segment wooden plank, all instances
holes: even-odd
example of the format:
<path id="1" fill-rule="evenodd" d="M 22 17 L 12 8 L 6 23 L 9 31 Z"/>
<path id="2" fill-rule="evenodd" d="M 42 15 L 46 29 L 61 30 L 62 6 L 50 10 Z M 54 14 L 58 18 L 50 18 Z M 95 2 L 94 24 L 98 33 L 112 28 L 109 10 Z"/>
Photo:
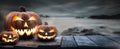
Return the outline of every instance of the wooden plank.
<path id="1" fill-rule="evenodd" d="M 1 45 L 0 48 L 1 49 L 1 48 L 4 49 L 14 49 L 14 45 L 3 45 L 5 46 Z"/>
<path id="2" fill-rule="evenodd" d="M 75 47 L 73 48 L 77 47 L 77 45 L 73 37 L 74 36 L 63 36 L 61 48 L 70 48 Z"/>
<path id="3" fill-rule="evenodd" d="M 120 43 L 120 36 L 108 36 L 106 37 L 119 43 Z"/>
<path id="4" fill-rule="evenodd" d="M 2 48 L 13 49 L 15 44 L 5 44 L 4 42 L 0 41 L 0 49 Z"/>
<path id="5" fill-rule="evenodd" d="M 39 46 L 38 47 L 38 48 L 43 49 L 47 49 L 51 48 L 52 49 L 56 49 L 60 48 L 62 41 L 62 36 L 57 37 L 54 41 L 46 42 L 41 42 Z"/>
<path id="6" fill-rule="evenodd" d="M 92 41 L 85 36 L 74 36 L 75 40 L 76 41 L 78 46 L 81 47 L 83 46 L 88 47 L 97 47 L 97 45 Z"/>
<path id="7" fill-rule="evenodd" d="M 60 47 L 62 38 L 62 36 L 58 36 L 60 37 L 56 37 L 56 39 L 52 41 L 39 41 L 35 40 L 23 41 L 19 41 L 15 46 L 15 48 L 46 48 L 44 49 L 51 48 L 55 48 Z"/>
<path id="8" fill-rule="evenodd" d="M 39 42 L 29 41 L 20 41 L 14 46 L 17 47 L 26 47 L 37 48 L 39 46 Z"/>
<path id="9" fill-rule="evenodd" d="M 107 38 L 112 40 L 118 43 L 119 43 L 120 46 L 120 36 L 106 36 Z M 120 48 L 119 46 L 118 48 Z"/>
<path id="10" fill-rule="evenodd" d="M 101 47 L 110 48 L 117 49 L 120 45 L 117 43 L 109 39 L 104 37 L 105 36 L 88 36 L 88 38 L 89 38 L 93 41 L 98 45 Z"/>

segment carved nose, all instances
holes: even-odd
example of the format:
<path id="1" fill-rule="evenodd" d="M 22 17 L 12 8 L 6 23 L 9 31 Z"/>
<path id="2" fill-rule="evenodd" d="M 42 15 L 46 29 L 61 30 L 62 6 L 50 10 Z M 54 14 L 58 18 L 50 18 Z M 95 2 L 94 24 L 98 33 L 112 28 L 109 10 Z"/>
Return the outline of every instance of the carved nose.
<path id="1" fill-rule="evenodd" d="M 27 21 L 26 23 L 25 21 L 24 27 L 28 27 Z"/>
<path id="2" fill-rule="evenodd" d="M 46 35 L 48 35 L 47 31 L 45 34 Z"/>
<path id="3" fill-rule="evenodd" d="M 12 36 L 10 34 L 8 38 L 12 38 Z"/>

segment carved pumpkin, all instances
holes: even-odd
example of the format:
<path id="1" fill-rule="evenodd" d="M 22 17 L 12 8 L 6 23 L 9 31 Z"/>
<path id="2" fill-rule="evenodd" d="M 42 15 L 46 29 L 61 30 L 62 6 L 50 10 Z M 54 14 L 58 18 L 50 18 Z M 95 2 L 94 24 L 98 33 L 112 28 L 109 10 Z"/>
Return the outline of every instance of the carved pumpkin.
<path id="1" fill-rule="evenodd" d="M 49 26 L 48 23 L 45 23 L 45 25 L 40 25 L 38 26 L 38 30 L 36 34 L 36 35 L 39 40 L 52 40 L 57 36 L 57 32 L 58 32 L 56 28 L 57 27 L 51 26 Z"/>
<path id="2" fill-rule="evenodd" d="M 1 34 L 1 41 L 5 43 L 16 43 L 19 39 L 19 35 L 18 34 L 11 31 L 3 31 Z"/>
<path id="3" fill-rule="evenodd" d="M 7 28 L 6 26 L 7 30 L 8 30 L 8 29 L 18 33 L 20 37 L 26 39 L 26 38 L 29 39 L 30 38 L 31 39 L 36 31 L 38 25 L 41 25 L 42 23 L 39 16 L 35 13 L 33 12 L 25 11 L 25 9 L 26 8 L 22 7 L 20 8 L 20 12 L 10 12 L 6 17 L 6 24 Z M 39 23 L 38 24 L 38 22 L 39 22 Z"/>

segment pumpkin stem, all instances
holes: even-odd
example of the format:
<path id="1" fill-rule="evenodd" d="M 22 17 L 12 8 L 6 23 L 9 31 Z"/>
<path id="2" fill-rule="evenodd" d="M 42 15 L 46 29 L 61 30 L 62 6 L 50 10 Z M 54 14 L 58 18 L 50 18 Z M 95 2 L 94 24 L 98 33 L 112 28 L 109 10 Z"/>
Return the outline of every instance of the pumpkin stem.
<path id="1" fill-rule="evenodd" d="M 26 10 L 24 6 L 20 6 L 20 8 L 19 6 L 20 12 L 26 12 Z"/>
<path id="2" fill-rule="evenodd" d="M 48 25 L 48 22 L 45 22 L 45 25 Z"/>

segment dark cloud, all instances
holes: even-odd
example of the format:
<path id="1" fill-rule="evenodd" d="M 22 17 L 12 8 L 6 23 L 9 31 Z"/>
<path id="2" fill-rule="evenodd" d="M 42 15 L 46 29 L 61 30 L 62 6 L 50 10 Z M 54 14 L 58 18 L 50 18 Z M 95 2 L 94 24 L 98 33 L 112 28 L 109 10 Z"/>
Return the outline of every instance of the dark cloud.
<path id="1" fill-rule="evenodd" d="M 83 16 L 98 15 L 105 14 L 109 15 L 118 14 L 120 13 L 120 0 L 2 0 L 2 2 L 0 2 L 0 9 L 3 10 L 7 11 L 10 10 L 18 10 L 17 8 L 21 5 L 26 6 L 28 10 L 31 10 L 36 12 L 40 14 L 44 14 L 52 16 Z"/>

